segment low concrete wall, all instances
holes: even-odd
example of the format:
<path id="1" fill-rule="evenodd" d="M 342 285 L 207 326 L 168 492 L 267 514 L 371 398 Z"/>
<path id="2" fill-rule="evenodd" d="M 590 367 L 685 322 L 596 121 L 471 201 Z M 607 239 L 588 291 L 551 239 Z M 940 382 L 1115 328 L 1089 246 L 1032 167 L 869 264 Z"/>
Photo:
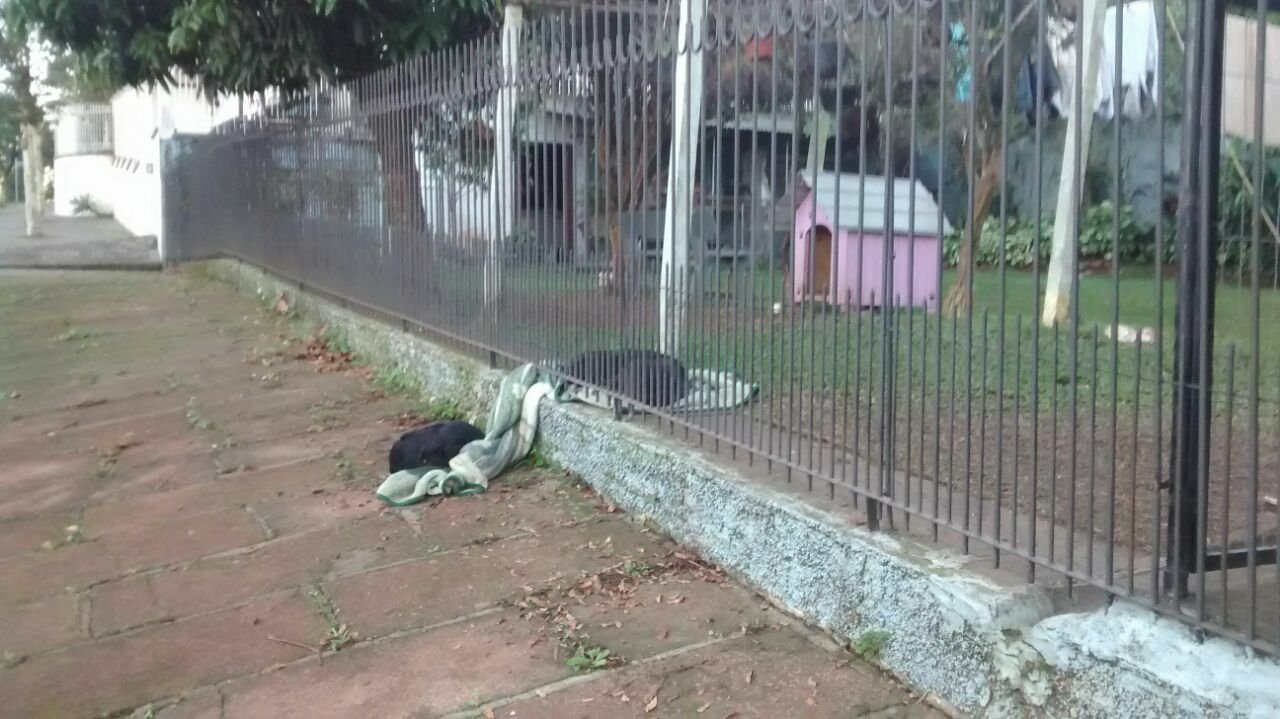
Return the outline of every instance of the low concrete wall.
<path id="1" fill-rule="evenodd" d="M 959 569 L 955 557 L 886 534 L 866 532 L 843 517 L 745 477 L 671 438 L 625 423 L 610 421 L 607 414 L 588 407 L 545 404 L 542 409 L 539 443 L 545 455 L 582 477 L 612 502 L 693 547 L 784 608 L 852 646 L 876 638 L 882 666 L 961 714 L 986 717 L 1043 716 L 1100 717 L 1280 717 L 1280 664 L 1218 638 L 1199 643 L 1185 626 L 1121 602 L 1104 612 L 1054 615 L 1050 598 L 1040 587 L 1005 588 Z M 396 367 L 416 377 L 426 395 L 453 399 L 480 413 L 487 407 L 501 375 L 467 358 L 313 296 L 241 262 L 220 260 L 199 267 L 270 303 L 287 291 L 297 312 L 344 335 L 348 343 L 376 363 Z"/>

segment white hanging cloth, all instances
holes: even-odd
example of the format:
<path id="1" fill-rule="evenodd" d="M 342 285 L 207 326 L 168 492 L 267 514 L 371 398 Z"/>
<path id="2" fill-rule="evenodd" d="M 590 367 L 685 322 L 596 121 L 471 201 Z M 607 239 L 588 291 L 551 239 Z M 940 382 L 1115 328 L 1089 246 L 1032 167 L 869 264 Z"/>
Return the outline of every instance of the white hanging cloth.
<path id="1" fill-rule="evenodd" d="M 1113 119 L 1118 105 L 1122 115 L 1131 118 L 1142 118 L 1151 112 L 1159 98 L 1158 74 L 1160 46 L 1157 16 L 1151 0 L 1139 0 L 1119 6 L 1123 13 L 1119 52 L 1117 57 L 1117 6 L 1109 7 L 1106 12 L 1095 111 L 1104 120 Z M 1119 98 L 1115 97 L 1117 65 L 1119 70 Z"/>
<path id="2" fill-rule="evenodd" d="M 1118 103 L 1114 96 L 1117 61 L 1117 6 L 1108 8 L 1104 17 L 1104 28 L 1096 87 L 1097 91 L 1093 110 L 1104 120 L 1113 119 L 1118 105 L 1123 116 L 1137 119 L 1151 113 L 1159 99 L 1159 84 L 1157 74 L 1160 56 L 1160 34 L 1154 4 L 1149 0 L 1138 0 L 1123 5 L 1123 35 L 1120 39 L 1120 95 Z M 1075 23 L 1061 18 L 1047 18 L 1046 38 L 1061 81 L 1060 112 L 1065 117 L 1075 99 L 1076 63 L 1079 59 Z"/>

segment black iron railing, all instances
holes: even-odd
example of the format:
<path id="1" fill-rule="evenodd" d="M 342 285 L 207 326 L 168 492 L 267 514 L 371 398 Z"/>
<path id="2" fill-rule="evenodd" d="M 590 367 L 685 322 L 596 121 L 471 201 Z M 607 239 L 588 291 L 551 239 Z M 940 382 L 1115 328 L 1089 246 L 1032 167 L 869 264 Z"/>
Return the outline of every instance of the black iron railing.
<path id="1" fill-rule="evenodd" d="M 485 352 L 515 360 L 559 361 L 592 349 L 655 350 L 679 361 L 696 381 L 740 380 L 760 390 L 745 404 L 720 395 L 659 407 L 637 386 L 611 385 L 665 429 L 861 508 L 870 527 L 919 534 L 1027 571 L 1027 578 L 1129 599 L 1268 651 L 1280 645 L 1280 569 L 1275 563 L 1280 467 L 1280 294 L 1276 289 L 1280 162 L 1265 142 L 1267 68 L 1265 3 L 1238 8 L 1258 44 L 1255 72 L 1231 97 L 1251 97 L 1253 137 L 1223 138 L 1222 6 L 1202 0 L 1055 3 L 1049 0 L 872 0 L 837 3 L 712 1 L 706 5 L 586 2 L 508 10 L 505 32 L 345 84 L 316 86 L 228 124 L 168 164 L 166 242 L 183 257 L 233 256 Z"/>

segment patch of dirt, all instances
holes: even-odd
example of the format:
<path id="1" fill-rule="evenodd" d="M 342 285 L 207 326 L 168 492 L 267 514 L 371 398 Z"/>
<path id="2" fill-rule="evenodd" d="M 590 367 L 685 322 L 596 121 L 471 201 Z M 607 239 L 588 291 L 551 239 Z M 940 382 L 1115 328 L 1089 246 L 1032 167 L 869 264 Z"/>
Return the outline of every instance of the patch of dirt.
<path id="1" fill-rule="evenodd" d="M 301 352 L 295 355 L 296 359 L 310 363 L 315 370 L 321 372 L 330 372 L 345 371 L 351 369 L 354 364 L 354 358 L 351 352 L 341 352 L 331 349 L 320 335 L 315 335 L 308 339 Z"/>
<path id="2" fill-rule="evenodd" d="M 398 430 L 405 430 L 422 426 L 429 424 L 436 421 L 418 412 L 410 411 L 397 414 L 386 419 L 385 422 Z"/>

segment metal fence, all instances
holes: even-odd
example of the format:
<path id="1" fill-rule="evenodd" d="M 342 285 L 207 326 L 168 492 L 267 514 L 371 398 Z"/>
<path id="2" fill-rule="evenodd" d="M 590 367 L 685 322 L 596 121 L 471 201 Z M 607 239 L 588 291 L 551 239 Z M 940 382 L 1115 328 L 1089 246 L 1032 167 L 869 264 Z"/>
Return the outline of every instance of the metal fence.
<path id="1" fill-rule="evenodd" d="M 1094 0 L 711 1 L 707 4 L 586 2 L 507 9 L 504 28 L 491 36 L 348 82 L 321 84 L 226 125 L 168 166 L 166 243 L 184 257 L 237 256 L 317 289 L 503 359 L 559 362 L 589 349 L 634 349 L 633 364 L 656 375 L 671 368 L 645 349 L 676 359 L 689 379 L 672 393 L 594 370 L 577 376 L 645 406 L 640 419 L 858 508 L 871 528 L 909 533 L 988 557 L 998 567 L 1084 595 L 1126 598 L 1269 652 L 1280 646 L 1280 566 L 1276 566 L 1276 497 L 1280 497 L 1280 230 L 1280 155 L 1263 138 L 1280 113 L 1265 111 L 1266 3 L 1231 8 L 1257 35 L 1255 70 L 1230 96 L 1250 98 L 1252 138 L 1223 136 L 1223 101 L 1223 5 L 1199 0 L 1137 0 L 1113 7 Z M 730 376 L 759 387 L 748 403 L 728 392 Z"/>
<path id="2" fill-rule="evenodd" d="M 57 157 L 98 154 L 111 154 L 113 146 L 112 115 L 110 103 L 93 103 L 91 104 L 71 104 L 62 108 L 58 114 L 54 137 L 54 152 Z"/>

